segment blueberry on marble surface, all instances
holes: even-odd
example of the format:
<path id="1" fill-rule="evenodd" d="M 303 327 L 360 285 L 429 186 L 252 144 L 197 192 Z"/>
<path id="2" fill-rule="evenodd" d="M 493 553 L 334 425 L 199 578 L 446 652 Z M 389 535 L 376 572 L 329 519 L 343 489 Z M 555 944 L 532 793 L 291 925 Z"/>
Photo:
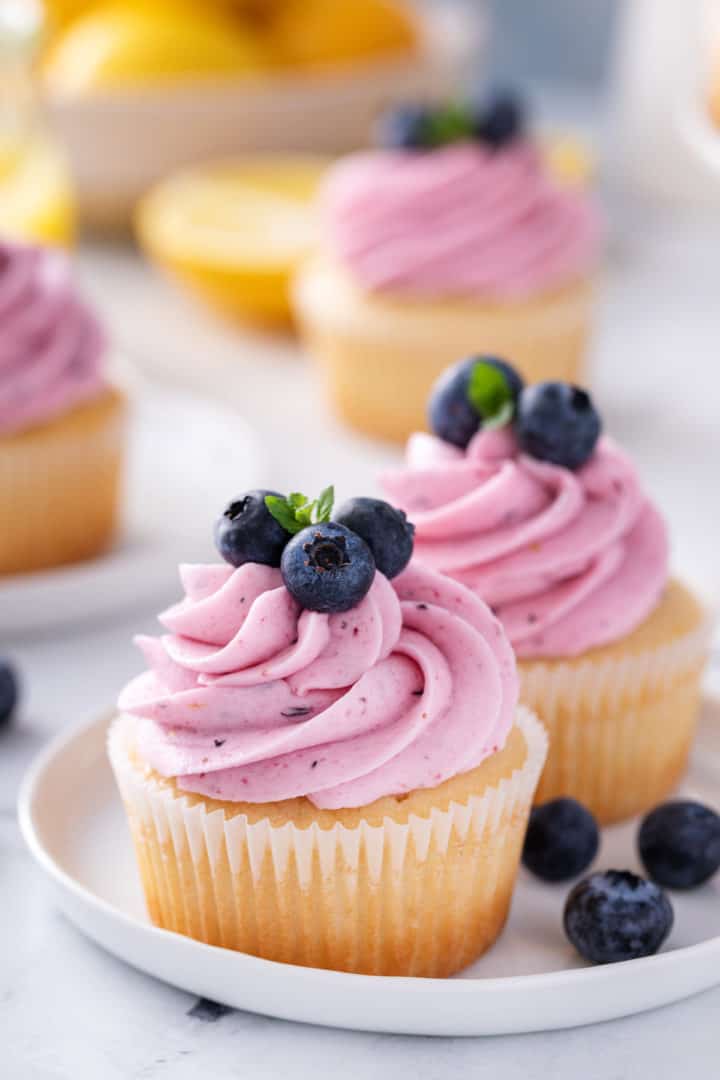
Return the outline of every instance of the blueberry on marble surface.
<path id="1" fill-rule="evenodd" d="M 334 515 L 334 520 L 356 533 L 364 540 L 372 552 L 377 569 L 391 580 L 408 565 L 413 552 L 414 526 L 408 522 L 404 512 L 379 499 L 367 497 L 356 497 L 345 502 Z"/>
<path id="2" fill-rule="evenodd" d="M 15 667 L 5 658 L 0 658 L 0 725 L 5 725 L 11 720 L 19 698 L 19 684 Z"/>
<path id="3" fill-rule="evenodd" d="M 576 800 L 568 797 L 561 797 L 534 807 L 531 812 L 524 844 L 522 859 L 524 865 L 536 876 L 548 882 L 558 882 L 568 880 L 584 872 L 596 856 L 599 846 L 599 831 L 595 818 L 589 810 Z"/>
<path id="4" fill-rule="evenodd" d="M 673 800 L 659 806 L 649 813 L 642 821 L 638 836 L 638 846 L 640 857 L 649 876 L 660 885 L 674 889 L 692 889 L 708 881 L 720 867 L 720 816 L 709 807 L 693 800 Z"/>
<path id="5" fill-rule="evenodd" d="M 474 107 L 474 116 L 473 133 L 475 137 L 493 149 L 500 149 L 519 137 L 523 132 L 526 125 L 526 111 L 523 103 L 517 95 L 504 91 L 498 91 Z"/>
<path id="6" fill-rule="evenodd" d="M 659 886 L 629 871 L 609 870 L 591 875 L 577 884 L 570 892 L 564 908 L 564 927 L 568 938 L 582 956 L 595 964 L 613 963 L 652 955 L 657 951 L 669 935 L 674 919 L 673 909 L 669 899 Z"/>
<path id="7" fill-rule="evenodd" d="M 520 448 L 532 457 L 574 470 L 585 464 L 594 452 L 603 425 L 589 395 L 585 390 L 568 383 L 551 381 L 525 387 L 519 397 L 515 422 L 516 437 Z"/>
<path id="8" fill-rule="evenodd" d="M 244 493 L 230 503 L 216 523 L 214 533 L 216 547 L 224 560 L 233 566 L 238 567 L 246 563 L 258 563 L 279 567 L 283 550 L 289 539 L 289 534 L 268 510 L 265 500 L 267 496 L 278 496 L 276 492 L 256 489 Z"/>
<path id="9" fill-rule="evenodd" d="M 431 430 L 440 438 L 464 450 L 479 429 L 497 426 L 509 422 L 513 415 L 524 384 L 520 375 L 509 363 L 497 357 L 476 355 L 462 360 L 445 370 L 433 387 L 428 405 L 428 419 Z"/>
<path id="10" fill-rule="evenodd" d="M 335 522 L 327 522 L 307 527 L 292 537 L 282 554 L 281 571 L 287 589 L 303 608 L 324 613 L 336 613 L 352 609 L 365 597 L 373 582 L 376 566 L 371 550 L 363 539 L 349 528 Z"/>

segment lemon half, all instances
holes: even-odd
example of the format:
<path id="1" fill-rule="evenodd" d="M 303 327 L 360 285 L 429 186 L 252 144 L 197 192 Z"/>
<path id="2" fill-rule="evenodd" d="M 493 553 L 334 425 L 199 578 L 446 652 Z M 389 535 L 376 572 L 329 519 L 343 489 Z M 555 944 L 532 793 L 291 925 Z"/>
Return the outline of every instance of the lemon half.
<path id="1" fill-rule="evenodd" d="M 291 156 L 247 159 L 183 171 L 160 183 L 143 198 L 135 214 L 138 240 L 151 258 L 211 305 L 233 315 L 265 323 L 284 323 L 290 320 L 289 284 L 295 269 L 314 247 L 316 234 L 313 203 L 318 184 L 329 162 L 317 157 Z"/>

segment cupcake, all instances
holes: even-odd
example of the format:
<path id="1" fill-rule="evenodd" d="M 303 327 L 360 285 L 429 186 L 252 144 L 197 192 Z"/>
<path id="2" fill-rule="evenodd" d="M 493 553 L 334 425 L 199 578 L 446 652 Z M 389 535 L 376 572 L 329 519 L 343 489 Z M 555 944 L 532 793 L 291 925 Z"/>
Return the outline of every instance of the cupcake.
<path id="1" fill-rule="evenodd" d="M 521 701 L 539 715 L 551 736 L 548 760 L 538 788 L 537 801 L 570 795 L 585 803 L 604 824 L 650 809 L 670 792 L 683 774 L 694 731 L 708 635 L 707 614 L 685 585 L 669 575 L 667 530 L 663 518 L 649 499 L 628 456 L 610 438 L 600 435 L 601 421 L 587 392 L 567 384 L 550 382 L 524 388 L 516 372 L 501 360 L 472 358 L 447 371 L 432 396 L 430 414 L 435 434 L 417 433 L 408 442 L 406 467 L 390 470 L 383 479 L 384 490 L 410 517 L 416 528 L 415 556 L 426 567 L 450 575 L 484 599 L 498 616 L 518 656 Z"/>
<path id="2" fill-rule="evenodd" d="M 319 198 L 322 251 L 300 272 L 295 289 L 296 314 L 310 351 L 318 362 L 330 400 L 344 420 L 370 434 L 400 441 L 425 425 L 425 400 L 434 380 L 455 357 L 483 349 L 513 356 L 527 380 L 576 379 L 581 371 L 588 330 L 594 274 L 598 258 L 599 225 L 597 212 L 588 195 L 577 186 L 562 185 L 552 174 L 539 147 L 524 130 L 521 107 L 511 99 L 498 99 L 479 109 L 405 110 L 385 122 L 384 148 L 347 157 L 331 168 Z"/>
<path id="3" fill-rule="evenodd" d="M 122 453 L 125 406 L 122 394 L 108 383 L 103 373 L 104 339 L 95 317 L 75 294 L 66 257 L 56 250 L 0 243 L 0 502 L 4 509 L 0 538 L 0 574 L 31 571 L 90 558 L 108 547 L 115 527 Z"/>
<path id="4" fill-rule="evenodd" d="M 137 639 L 149 667 L 122 692 L 109 737 L 110 758 L 128 816 L 150 917 L 156 925 L 210 943 L 282 962 L 366 973 L 443 977 L 466 966 L 493 944 L 507 916 L 530 806 L 546 752 L 545 731 L 529 711 L 517 707 L 517 677 L 512 650 L 498 620 L 468 589 L 428 569 L 409 565 L 413 533 L 402 515 L 378 500 L 352 500 L 330 521 L 330 493 L 317 504 L 255 491 L 231 502 L 215 533 L 226 564 L 181 566 L 184 599 L 160 616 L 166 635 Z"/>

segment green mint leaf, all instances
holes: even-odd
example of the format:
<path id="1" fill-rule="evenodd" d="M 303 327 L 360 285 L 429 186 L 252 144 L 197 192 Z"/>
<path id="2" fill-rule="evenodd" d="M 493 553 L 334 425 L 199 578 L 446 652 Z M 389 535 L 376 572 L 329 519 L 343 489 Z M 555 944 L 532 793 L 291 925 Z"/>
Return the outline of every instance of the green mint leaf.
<path id="1" fill-rule="evenodd" d="M 295 511 L 295 515 L 296 521 L 300 523 L 303 527 L 313 523 L 313 517 L 314 503 L 308 503 L 308 504 L 298 508 Z"/>
<path id="2" fill-rule="evenodd" d="M 285 497 L 269 495 L 265 497 L 265 503 L 268 510 L 287 532 L 293 535 L 310 525 L 329 521 L 334 502 L 334 487 L 330 486 L 322 491 L 318 499 L 312 502 L 302 493 L 294 492 Z"/>
<path id="3" fill-rule="evenodd" d="M 269 495 L 265 497 L 265 504 L 269 512 L 280 524 L 287 532 L 293 535 L 301 530 L 305 526 L 297 520 L 295 511 L 289 504 L 288 500 L 279 496 Z"/>
<path id="4" fill-rule="evenodd" d="M 497 367 L 479 359 L 471 371 L 467 392 L 468 399 L 482 420 L 482 428 L 489 429 L 500 427 L 510 422 L 514 414 L 514 404 L 512 392 L 505 376 Z"/>
<path id="5" fill-rule="evenodd" d="M 331 485 L 322 491 L 315 504 L 315 515 L 314 519 L 315 523 L 329 522 L 334 504 L 334 486 Z"/>
<path id="6" fill-rule="evenodd" d="M 428 118 L 429 140 L 432 146 L 441 146 L 472 137 L 473 131 L 472 117 L 468 108 L 458 104 L 450 104 L 445 107 L 434 110 Z"/>

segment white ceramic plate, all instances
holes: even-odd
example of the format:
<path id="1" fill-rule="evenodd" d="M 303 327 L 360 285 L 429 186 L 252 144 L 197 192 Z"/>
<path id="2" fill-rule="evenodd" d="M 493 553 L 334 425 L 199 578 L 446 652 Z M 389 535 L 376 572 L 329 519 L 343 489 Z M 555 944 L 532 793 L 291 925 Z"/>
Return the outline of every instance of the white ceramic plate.
<path id="1" fill-rule="evenodd" d="M 146 385 L 132 402 L 122 530 L 114 549 L 98 559 L 46 571 L 0 578 L 0 633 L 17 634 L 112 614 L 172 596 L 177 587 L 177 564 L 182 561 L 213 561 L 212 523 L 223 505 L 239 490 L 259 484 L 259 451 L 255 435 L 233 411 L 176 390 L 159 390 Z"/>
<path id="2" fill-rule="evenodd" d="M 293 1020 L 356 1029 L 412 1034 L 469 1035 L 512 1033 L 568 1027 L 616 1018 L 670 1003 L 720 982 L 720 880 L 687 895 L 674 894 L 675 928 L 661 955 L 595 969 L 585 966 L 562 937 L 561 913 L 567 886 L 544 886 L 522 871 L 510 921 L 497 947 L 459 977 L 445 980 L 353 975 L 285 965 L 206 945 L 151 926 L 145 913 L 128 833 L 105 754 L 106 718 L 60 736 L 41 755 L 24 782 L 19 808 L 21 826 L 32 853 L 51 879 L 62 911 L 89 937 L 137 968 L 188 991 L 237 1008 Z M 716 805 L 720 788 L 720 701 L 706 701 L 691 769 L 683 790 Z M 601 867 L 638 868 L 634 848 L 635 824 L 605 830 L 598 863 Z"/>

